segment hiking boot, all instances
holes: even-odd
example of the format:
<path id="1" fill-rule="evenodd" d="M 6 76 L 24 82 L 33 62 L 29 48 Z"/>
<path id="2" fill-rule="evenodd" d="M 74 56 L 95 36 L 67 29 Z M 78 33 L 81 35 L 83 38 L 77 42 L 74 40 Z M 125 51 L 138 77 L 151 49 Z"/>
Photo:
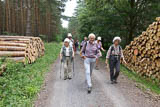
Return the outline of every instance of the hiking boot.
<path id="1" fill-rule="evenodd" d="M 70 80 L 73 78 L 69 77 L 67 78 Z"/>
<path id="2" fill-rule="evenodd" d="M 64 80 L 67 80 L 67 77 L 64 77 Z"/>
<path id="3" fill-rule="evenodd" d="M 64 78 L 64 80 L 67 80 L 67 78 Z"/>
<path id="4" fill-rule="evenodd" d="M 88 94 L 90 94 L 92 89 L 92 87 L 88 87 Z"/>
<path id="5" fill-rule="evenodd" d="M 117 80 L 112 81 L 116 84 L 118 83 Z"/>

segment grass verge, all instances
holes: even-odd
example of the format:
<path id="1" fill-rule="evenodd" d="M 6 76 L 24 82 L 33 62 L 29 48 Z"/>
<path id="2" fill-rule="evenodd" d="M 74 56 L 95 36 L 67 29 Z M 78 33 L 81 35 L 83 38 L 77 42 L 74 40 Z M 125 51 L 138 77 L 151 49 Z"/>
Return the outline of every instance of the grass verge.
<path id="1" fill-rule="evenodd" d="M 143 90 L 150 90 L 155 93 L 158 94 L 160 94 L 160 88 L 158 84 L 159 83 L 154 83 L 153 81 L 148 79 L 149 78 L 145 78 L 140 76 L 136 73 L 131 71 L 125 67 L 126 66 L 121 65 L 121 72 L 125 75 L 130 79 L 136 82 L 142 84 L 137 86 Z"/>
<path id="2" fill-rule="evenodd" d="M 46 47 L 45 55 L 37 60 L 34 64 L 27 65 L 24 67 L 25 66 L 21 63 L 16 63 L 11 61 L 7 62 L 7 67 L 6 72 L 3 73 L 3 76 L 0 77 L 0 107 L 31 107 L 33 106 L 33 102 L 36 98 L 37 93 L 39 92 L 44 80 L 46 72 L 48 72 L 50 68 L 50 65 L 56 60 L 60 50 L 61 44 L 55 43 L 45 43 L 45 49 Z"/>

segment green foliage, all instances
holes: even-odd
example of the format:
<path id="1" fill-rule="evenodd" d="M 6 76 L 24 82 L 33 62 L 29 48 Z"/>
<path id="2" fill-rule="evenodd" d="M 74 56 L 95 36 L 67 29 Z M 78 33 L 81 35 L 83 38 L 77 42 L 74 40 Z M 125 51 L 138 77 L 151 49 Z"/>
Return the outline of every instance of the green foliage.
<path id="1" fill-rule="evenodd" d="M 59 39 L 62 41 L 67 37 L 68 31 L 66 28 L 61 28 L 61 31 L 59 35 Z"/>
<path id="2" fill-rule="evenodd" d="M 3 32 L 4 35 L 14 36 L 18 35 L 15 33 Z"/>
<path id="3" fill-rule="evenodd" d="M 49 67 L 57 57 L 59 53 L 61 45 L 60 44 L 52 43 L 45 43 L 45 49 L 46 47 L 45 55 L 37 60 L 34 64 L 24 66 L 22 63 L 16 63 L 11 61 L 5 62 L 0 61 L 0 66 L 2 62 L 3 63 L 7 63 L 7 67 L 6 72 L 3 73 L 3 76 L 0 77 L 0 106 L 3 107 L 31 107 L 34 99 L 35 99 L 37 94 L 40 90 L 42 84 L 43 84 L 45 73 L 48 72 L 50 67 Z"/>
<path id="4" fill-rule="evenodd" d="M 47 39 L 47 36 L 45 35 L 40 34 L 39 37 L 44 41 L 48 40 Z"/>
<path id="5" fill-rule="evenodd" d="M 82 0 L 78 2 L 78 6 L 75 13 L 74 20 L 72 20 L 71 19 L 69 28 L 73 28 L 72 31 L 76 31 L 76 35 L 85 36 L 92 32 L 96 34 L 96 36 L 100 36 L 103 38 L 103 42 L 106 49 L 109 45 L 113 42 L 112 41 L 115 36 L 119 36 L 122 38 L 122 42 L 123 48 L 127 43 L 128 45 L 132 39 L 142 33 L 147 27 L 147 26 L 155 20 L 155 18 L 159 16 L 160 10 L 160 1 L 158 0 L 97 0 Z M 76 25 L 77 27 L 73 27 L 76 26 L 73 24 L 72 23 L 76 20 Z"/>
<path id="6" fill-rule="evenodd" d="M 129 79 L 133 80 L 137 83 L 139 84 L 138 87 L 145 91 L 147 90 L 151 90 L 153 92 L 157 94 L 160 94 L 160 88 L 158 82 L 152 82 L 154 81 L 147 79 L 149 78 L 145 78 L 140 76 L 136 73 L 129 70 L 122 65 L 121 64 L 121 69 L 122 73 L 129 77 Z"/>

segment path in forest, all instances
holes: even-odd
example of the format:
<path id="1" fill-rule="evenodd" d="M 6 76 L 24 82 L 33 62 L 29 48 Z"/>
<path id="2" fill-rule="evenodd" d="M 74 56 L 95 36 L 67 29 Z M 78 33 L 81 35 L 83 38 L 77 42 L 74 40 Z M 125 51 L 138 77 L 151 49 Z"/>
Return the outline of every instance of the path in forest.
<path id="1" fill-rule="evenodd" d="M 93 89 L 91 94 L 87 94 L 87 86 L 85 83 L 85 75 L 83 61 L 79 56 L 80 55 L 76 55 L 75 62 L 75 75 L 73 79 L 71 80 L 67 80 L 65 81 L 60 79 L 60 75 L 59 71 L 60 67 L 60 62 L 58 59 L 52 67 L 51 72 L 46 76 L 46 80 L 42 90 L 39 95 L 39 97 L 35 104 L 36 107 L 159 107 L 160 103 L 160 101 L 157 101 L 150 96 L 150 95 L 146 94 L 136 87 L 135 83 L 126 77 L 121 74 L 119 78 L 119 83 L 114 85 L 110 84 L 109 77 L 109 72 L 106 72 L 106 68 L 104 63 L 100 64 L 101 69 L 99 70 L 94 70 L 92 79 L 93 81 Z"/>

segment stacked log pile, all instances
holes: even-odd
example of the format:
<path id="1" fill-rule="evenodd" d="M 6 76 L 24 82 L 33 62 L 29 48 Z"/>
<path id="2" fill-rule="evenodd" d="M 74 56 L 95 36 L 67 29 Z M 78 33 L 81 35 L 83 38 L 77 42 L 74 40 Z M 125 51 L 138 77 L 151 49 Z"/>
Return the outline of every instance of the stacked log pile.
<path id="1" fill-rule="evenodd" d="M 124 55 L 127 63 L 129 63 L 125 66 L 131 70 L 136 72 L 142 76 L 148 77 L 152 79 L 160 80 L 160 17 L 158 17 L 157 19 L 156 17 L 156 22 L 154 22 L 150 25 L 149 26 L 146 31 L 143 32 L 140 36 L 136 38 L 127 46 L 126 47 L 124 51 Z"/>
<path id="2" fill-rule="evenodd" d="M 38 57 L 39 59 L 39 57 L 44 55 L 44 49 L 45 51 L 44 45 L 42 41 L 39 37 L 35 37 L 21 36 L 0 36 L 0 57 L 5 57 L 9 59 L 12 59 L 19 62 L 19 61 L 31 64 L 31 63 L 35 62 Z"/>

